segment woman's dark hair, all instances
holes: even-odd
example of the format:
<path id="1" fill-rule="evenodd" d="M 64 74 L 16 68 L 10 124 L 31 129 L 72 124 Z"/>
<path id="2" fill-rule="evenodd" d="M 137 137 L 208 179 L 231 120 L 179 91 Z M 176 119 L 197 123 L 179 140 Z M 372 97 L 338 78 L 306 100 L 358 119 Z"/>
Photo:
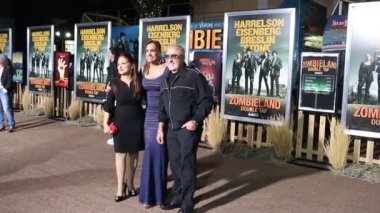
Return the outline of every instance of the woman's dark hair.
<path id="1" fill-rule="evenodd" d="M 130 85 L 132 89 L 133 95 L 135 97 L 140 98 L 142 93 L 141 76 L 137 69 L 135 60 L 132 55 L 131 55 L 127 53 L 121 52 L 119 55 L 118 59 L 123 57 L 127 59 L 128 62 L 132 64 L 131 77 L 132 80 Z M 121 76 L 118 72 L 116 77 L 111 81 L 111 86 L 112 90 L 116 95 L 117 91 L 117 86 L 120 85 L 121 81 Z"/>
<path id="2" fill-rule="evenodd" d="M 160 45 L 159 41 L 154 40 L 150 40 L 145 44 L 145 48 L 144 52 L 149 44 L 154 44 L 156 48 L 159 52 L 160 54 L 161 52 L 161 43 Z M 144 65 L 143 69 L 143 73 L 147 75 L 149 72 L 150 65 L 147 61 Z M 159 58 L 159 63 L 161 63 L 161 61 Z"/>
<path id="3" fill-rule="evenodd" d="M 109 50 L 110 51 L 113 56 L 114 54 L 114 61 L 110 63 L 114 63 L 117 64 L 117 61 L 120 53 L 118 48 L 114 47 L 110 47 Z"/>

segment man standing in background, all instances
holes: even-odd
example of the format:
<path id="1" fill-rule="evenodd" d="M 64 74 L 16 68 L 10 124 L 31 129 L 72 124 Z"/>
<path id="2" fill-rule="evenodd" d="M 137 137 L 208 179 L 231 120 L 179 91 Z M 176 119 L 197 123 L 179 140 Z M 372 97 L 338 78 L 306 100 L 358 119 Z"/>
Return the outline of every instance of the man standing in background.
<path id="1" fill-rule="evenodd" d="M 8 131 L 13 133 L 15 126 L 15 122 L 13 116 L 11 100 L 12 89 L 13 85 L 13 74 L 11 69 L 8 65 L 7 59 L 5 55 L 4 54 L 0 54 L 0 109 L 0 131 L 4 131 L 5 129 L 4 118 L 4 114 L 6 115 L 9 127 Z"/>

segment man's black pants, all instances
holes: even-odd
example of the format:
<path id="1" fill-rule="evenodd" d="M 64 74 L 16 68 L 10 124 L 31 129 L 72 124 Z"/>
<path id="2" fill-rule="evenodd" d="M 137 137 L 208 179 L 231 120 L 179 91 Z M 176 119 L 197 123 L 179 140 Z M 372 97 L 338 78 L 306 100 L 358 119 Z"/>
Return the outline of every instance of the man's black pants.
<path id="1" fill-rule="evenodd" d="M 278 98 L 279 94 L 279 76 L 271 76 L 270 89 L 270 94 L 273 98 L 274 96 L 274 85 L 276 88 L 276 95 Z"/>
<path id="2" fill-rule="evenodd" d="M 169 158 L 170 167 L 171 169 L 174 182 L 172 193 L 172 201 L 177 201 L 181 202 L 181 207 L 183 210 L 192 209 L 194 208 L 194 203 L 193 199 L 194 193 L 196 189 L 196 154 L 200 137 L 200 130 L 192 131 L 183 128 L 176 130 L 172 130 L 169 128 L 167 136 L 167 143 Z"/>

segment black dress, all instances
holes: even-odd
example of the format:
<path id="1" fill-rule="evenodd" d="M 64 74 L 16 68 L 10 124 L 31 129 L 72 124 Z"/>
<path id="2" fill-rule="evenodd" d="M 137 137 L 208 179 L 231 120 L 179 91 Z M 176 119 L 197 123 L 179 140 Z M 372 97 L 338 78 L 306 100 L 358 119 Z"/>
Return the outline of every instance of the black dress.
<path id="1" fill-rule="evenodd" d="M 133 86 L 132 82 L 130 87 L 125 83 L 120 81 L 117 86 L 117 92 L 111 90 L 107 96 L 107 100 L 105 106 L 105 111 L 109 113 L 114 113 L 114 122 L 118 128 L 118 132 L 113 136 L 114 140 L 114 148 L 115 152 L 120 153 L 134 153 L 140 151 L 144 149 L 144 142 L 143 138 L 144 124 L 144 118 L 145 114 L 141 102 L 141 98 L 137 98 L 133 96 Z"/>

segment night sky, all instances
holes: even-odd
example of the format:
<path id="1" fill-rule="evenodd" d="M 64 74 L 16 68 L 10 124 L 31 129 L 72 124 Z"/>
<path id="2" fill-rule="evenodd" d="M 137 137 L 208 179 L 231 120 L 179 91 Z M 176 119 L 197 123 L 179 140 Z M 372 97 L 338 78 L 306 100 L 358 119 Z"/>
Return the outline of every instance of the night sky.
<path id="1" fill-rule="evenodd" d="M 73 31 L 75 23 L 79 23 L 83 12 L 92 11 L 100 11 L 125 8 L 132 8 L 132 5 L 126 0 L 122 1 L 110 0 L 79 0 L 75 1 L 71 0 L 61 1 L 63 0 L 53 1 L 47 5 L 46 2 L 38 0 L 16 1 L 18 0 L 2 0 L 2 5 L 0 8 L 0 17 L 13 19 L 15 29 L 14 33 L 15 37 L 14 38 L 15 50 L 23 51 L 26 47 L 26 30 L 28 26 L 55 25 L 57 29 L 61 27 L 68 28 Z"/>
<path id="2" fill-rule="evenodd" d="M 134 24 L 138 23 L 138 16 L 129 0 L 54 0 L 47 3 L 41 0 L 27 0 L 23 1 L 13 0 L 1 0 L 0 13 L 0 27 L 14 27 L 14 51 L 24 51 L 26 48 L 26 31 L 28 26 L 32 26 L 55 25 L 55 30 L 67 29 L 73 32 L 75 23 L 80 23 L 81 17 L 84 12 L 114 10 L 128 8 L 127 17 L 124 19 L 130 24 Z M 165 0 L 165 4 L 172 4 L 177 5 L 177 7 L 171 7 L 171 15 L 185 15 L 189 14 L 188 0 Z M 178 8 L 178 3 L 184 3 L 185 5 Z M 7 18 L 9 18 L 14 21 L 9 22 Z M 130 23 L 130 20 L 137 23 Z M 168 14 L 165 10 L 163 14 Z"/>

